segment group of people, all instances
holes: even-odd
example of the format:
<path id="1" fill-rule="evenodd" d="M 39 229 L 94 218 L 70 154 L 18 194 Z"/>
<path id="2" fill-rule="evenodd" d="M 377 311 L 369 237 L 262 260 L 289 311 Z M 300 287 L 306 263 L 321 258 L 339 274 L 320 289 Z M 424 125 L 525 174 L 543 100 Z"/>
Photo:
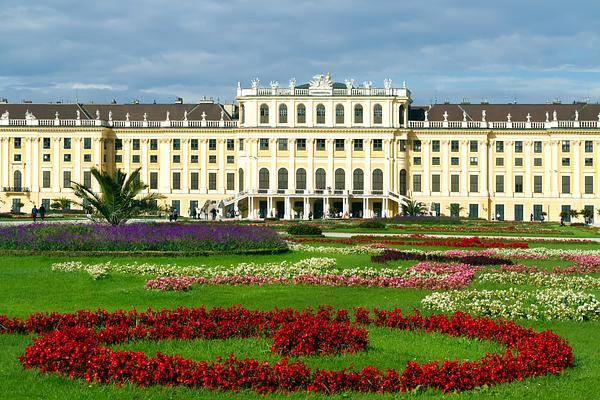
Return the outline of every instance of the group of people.
<path id="1" fill-rule="evenodd" d="M 205 220 L 209 220 L 209 213 L 211 216 L 212 220 L 215 220 L 220 219 L 219 216 L 219 211 L 217 208 L 213 208 L 213 209 L 209 211 L 207 207 L 204 211 L 204 218 Z M 202 212 L 200 208 L 198 207 L 194 207 L 196 208 L 190 209 L 190 218 L 197 219 L 202 219 Z"/>
<path id="2" fill-rule="evenodd" d="M 38 222 L 37 221 L 38 215 L 39 214 L 41 221 L 44 221 L 46 212 L 46 207 L 42 204 L 39 209 L 37 208 L 35 204 L 34 205 L 31 211 L 32 218 L 34 223 Z"/>

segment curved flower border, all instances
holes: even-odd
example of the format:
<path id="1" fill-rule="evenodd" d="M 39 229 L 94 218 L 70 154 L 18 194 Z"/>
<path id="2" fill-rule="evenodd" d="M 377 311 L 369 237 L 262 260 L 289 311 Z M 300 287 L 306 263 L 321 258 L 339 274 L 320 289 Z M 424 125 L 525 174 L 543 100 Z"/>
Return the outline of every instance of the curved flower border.
<path id="1" fill-rule="evenodd" d="M 312 370 L 301 361 L 288 362 L 285 358 L 273 364 L 252 359 L 238 359 L 233 354 L 224 359 L 197 362 L 180 357 L 158 353 L 153 358 L 139 352 L 112 350 L 105 346 L 133 339 L 157 340 L 171 338 L 179 339 L 272 336 L 277 328 L 311 314 L 316 320 L 348 324 L 350 319 L 348 310 L 335 310 L 325 305 L 316 312 L 279 309 L 268 311 L 250 310 L 237 306 L 227 309 L 184 308 L 138 311 L 79 311 L 73 314 L 33 314 L 26 320 L 0 316 L 0 332 L 41 334 L 26 350 L 20 361 L 27 368 L 35 368 L 45 373 L 53 372 L 103 383 L 134 383 L 138 385 L 181 385 L 200 388 L 228 390 L 252 389 L 260 393 L 302 391 L 332 394 L 345 391 L 374 392 L 405 392 L 420 387 L 434 388 L 447 392 L 469 390 L 479 386 L 519 380 L 527 377 L 559 373 L 573 364 L 572 350 L 566 341 L 550 331 L 538 332 L 516 325 L 511 321 L 477 318 L 461 313 L 423 316 L 417 311 L 405 316 L 400 309 L 386 310 L 354 308 L 354 324 L 379 326 L 403 330 L 417 330 L 494 341 L 508 347 L 503 354 L 489 354 L 477 361 L 436 361 L 423 364 L 408 361 L 403 371 L 388 368 L 384 373 L 371 365 L 355 372 L 350 368 L 337 371 L 318 369 Z"/>

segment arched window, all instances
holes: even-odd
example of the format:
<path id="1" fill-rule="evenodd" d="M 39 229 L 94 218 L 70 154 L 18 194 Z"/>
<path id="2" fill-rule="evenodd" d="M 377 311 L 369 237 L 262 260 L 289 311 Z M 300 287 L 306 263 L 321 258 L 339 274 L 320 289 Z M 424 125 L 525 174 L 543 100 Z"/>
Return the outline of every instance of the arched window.
<path id="1" fill-rule="evenodd" d="M 244 190 L 244 172 L 242 168 L 239 168 L 238 171 L 238 192 L 243 192 Z"/>
<path id="2" fill-rule="evenodd" d="M 325 107 L 323 104 L 319 104 L 316 108 L 317 124 L 324 124 L 325 122 Z"/>
<path id="3" fill-rule="evenodd" d="M 241 104 L 240 107 L 240 112 L 239 110 L 240 116 L 240 122 L 242 126 L 245 122 L 245 108 L 243 104 Z"/>
<path id="4" fill-rule="evenodd" d="M 307 176 L 306 174 L 306 170 L 302 168 L 299 168 L 296 172 L 296 190 L 306 190 L 306 180 Z"/>
<path id="5" fill-rule="evenodd" d="M 353 191 L 358 194 L 362 193 L 364 189 L 364 174 L 362 169 L 355 169 L 353 173 Z"/>
<path id="6" fill-rule="evenodd" d="M 345 189 L 345 172 L 343 169 L 339 168 L 335 170 L 334 183 L 334 188 L 336 191 Z"/>
<path id="7" fill-rule="evenodd" d="M 405 169 L 400 170 L 399 181 L 399 194 L 405 196 L 407 192 L 407 186 L 406 188 L 407 182 L 407 174 Z"/>
<path id="8" fill-rule="evenodd" d="M 269 170 L 266 168 L 261 168 L 259 171 L 259 191 L 264 192 L 268 191 L 269 187 Z"/>
<path id="9" fill-rule="evenodd" d="M 343 124 L 344 122 L 344 106 L 341 104 L 337 104 L 336 107 L 335 114 L 336 112 L 336 124 Z"/>
<path id="10" fill-rule="evenodd" d="M 285 168 L 280 168 L 278 171 L 278 189 L 279 191 L 283 191 L 288 189 L 288 170 Z"/>
<path id="11" fill-rule="evenodd" d="M 18 170 L 16 170 L 13 175 L 13 185 L 16 191 L 20 191 L 22 187 L 22 173 Z"/>
<path id="12" fill-rule="evenodd" d="M 302 124 L 306 123 L 306 108 L 303 104 L 299 104 L 297 107 L 297 123 L 301 123 Z"/>
<path id="13" fill-rule="evenodd" d="M 354 106 L 354 123 L 363 123 L 363 109 L 362 105 L 358 104 Z"/>
<path id="14" fill-rule="evenodd" d="M 263 124 L 269 123 L 269 108 L 266 104 L 262 104 L 260 107 L 260 123 Z"/>
<path id="15" fill-rule="evenodd" d="M 320 190 L 321 190 L 325 189 L 326 183 L 326 173 L 324 169 L 320 168 L 316 170 L 315 175 L 315 189 Z"/>
<path id="16" fill-rule="evenodd" d="M 288 110 L 287 105 L 283 104 L 282 103 L 279 107 L 279 123 L 287 123 L 288 119 Z"/>
<path id="17" fill-rule="evenodd" d="M 374 107 L 373 112 L 373 123 L 376 124 L 381 124 L 382 122 L 382 107 L 380 104 L 376 104 Z"/>
<path id="18" fill-rule="evenodd" d="M 399 108 L 399 124 L 400 126 L 404 126 L 404 108 L 401 104 Z"/>
<path id="19" fill-rule="evenodd" d="M 372 174 L 372 191 L 376 194 L 382 194 L 383 192 L 383 174 L 381 170 L 379 169 L 375 169 Z"/>

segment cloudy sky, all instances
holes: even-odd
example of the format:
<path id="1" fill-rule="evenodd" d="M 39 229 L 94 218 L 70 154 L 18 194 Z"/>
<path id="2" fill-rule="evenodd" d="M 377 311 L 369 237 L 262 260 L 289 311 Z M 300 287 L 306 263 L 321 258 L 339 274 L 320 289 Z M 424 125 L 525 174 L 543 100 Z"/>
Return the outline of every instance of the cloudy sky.
<path id="1" fill-rule="evenodd" d="M 0 96 L 16 103 L 26 98 L 35 101 L 63 101 L 128 102 L 132 100 L 170 102 L 178 95 L 190 103 L 208 95 L 224 101 L 233 101 L 237 81 L 248 87 L 251 78 L 258 77 L 265 86 L 273 79 L 285 84 L 294 76 L 299 84 L 320 73 L 330 73 L 335 81 L 354 78 L 356 84 L 368 80 L 381 87 L 384 78 L 391 78 L 398 87 L 406 80 L 416 104 L 467 99 L 472 102 L 542 102 L 559 98 L 565 103 L 588 98 L 594 102 L 600 101 L 600 4 L 597 0 L 560 2 L 536 0 L 470 1 L 464 0 L 392 1 L 324 0 L 218 0 L 120 0 L 85 1 L 53 0 L 42 1 L 3 0 L 0 13 Z"/>

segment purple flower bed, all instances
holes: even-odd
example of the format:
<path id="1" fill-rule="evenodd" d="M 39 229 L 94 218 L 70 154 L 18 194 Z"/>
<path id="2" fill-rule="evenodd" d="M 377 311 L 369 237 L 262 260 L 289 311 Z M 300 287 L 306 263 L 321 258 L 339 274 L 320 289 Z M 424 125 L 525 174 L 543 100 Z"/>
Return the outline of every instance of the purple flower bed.
<path id="1" fill-rule="evenodd" d="M 494 257 L 485 255 L 472 255 L 454 256 L 406 251 L 401 251 L 386 249 L 382 254 L 370 256 L 373 263 L 378 263 L 382 264 L 390 261 L 405 260 L 431 261 L 438 262 L 455 262 L 478 266 L 481 265 L 496 265 L 513 264 L 511 260 L 498 257 Z"/>
<path id="2" fill-rule="evenodd" d="M 39 224 L 0 227 L 0 249 L 11 250 L 54 251 L 139 251 L 216 252 L 273 251 L 286 249 L 287 245 L 283 242 L 275 231 L 265 227 L 212 224 L 208 225 L 174 224 L 131 224 L 119 226 L 70 224 L 52 225 Z"/>

